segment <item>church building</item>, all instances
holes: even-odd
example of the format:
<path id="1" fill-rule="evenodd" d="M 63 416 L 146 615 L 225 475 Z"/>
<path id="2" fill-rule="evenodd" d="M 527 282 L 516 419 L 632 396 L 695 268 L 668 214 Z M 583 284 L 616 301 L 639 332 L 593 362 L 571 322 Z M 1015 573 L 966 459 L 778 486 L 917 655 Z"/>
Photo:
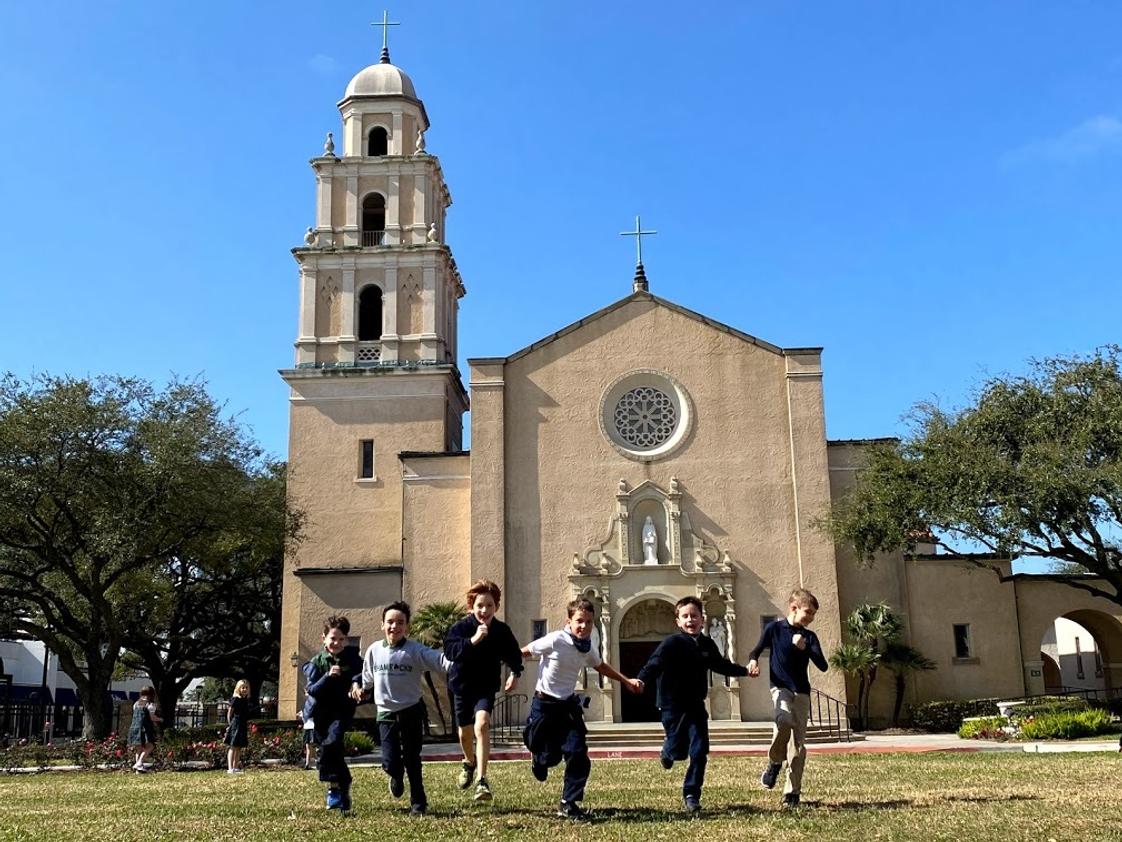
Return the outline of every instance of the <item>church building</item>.
<path id="1" fill-rule="evenodd" d="M 786 597 L 795 586 L 811 589 L 821 604 L 814 627 L 828 655 L 843 641 L 843 617 L 861 602 L 885 600 L 905 619 L 908 641 L 939 666 L 909 678 L 908 702 L 1043 692 L 1041 640 L 1056 616 L 1067 614 L 1096 633 L 1106 685 L 1122 685 L 1122 630 L 1114 607 L 1038 576 L 1001 582 L 994 574 L 931 554 L 885 558 L 866 570 L 815 525 L 859 470 L 864 442 L 827 440 L 821 347 L 784 348 L 657 294 L 689 279 L 648 279 L 642 262 L 619 278 L 623 297 L 523 349 L 484 347 L 459 371 L 457 321 L 467 290 L 453 255 L 446 216 L 453 199 L 438 158 L 425 149 L 429 117 L 411 79 L 382 52 L 381 61 L 357 72 L 338 101 L 343 129 L 311 163 L 316 183 L 315 223 L 294 255 L 299 268 L 299 318 L 293 366 L 280 371 L 290 390 L 289 496 L 307 517 L 306 538 L 285 562 L 279 716 L 294 717 L 304 697 L 297 667 L 320 649 L 323 620 L 334 612 L 349 616 L 353 642 L 363 649 L 381 637 L 381 606 L 402 597 L 416 609 L 435 601 L 460 600 L 472 581 L 488 577 L 504 589 L 500 614 L 523 643 L 563 625 L 567 601 L 583 594 L 595 601 L 603 656 L 633 676 L 662 637 L 674 631 L 673 603 L 693 594 L 705 605 L 707 631 L 732 659 L 743 664 L 764 623 L 786 613 Z M 765 670 L 763 679 L 714 679 L 708 704 L 715 720 L 761 721 L 772 711 Z M 650 701 L 589 680 L 590 722 L 653 719 Z M 846 676 L 833 669 L 810 677 L 819 692 L 847 701 Z M 874 702 L 883 717 L 892 706 L 889 687 Z M 470 452 L 463 448 L 463 417 L 470 407 Z M 519 692 L 532 692 L 535 667 L 530 663 Z"/>

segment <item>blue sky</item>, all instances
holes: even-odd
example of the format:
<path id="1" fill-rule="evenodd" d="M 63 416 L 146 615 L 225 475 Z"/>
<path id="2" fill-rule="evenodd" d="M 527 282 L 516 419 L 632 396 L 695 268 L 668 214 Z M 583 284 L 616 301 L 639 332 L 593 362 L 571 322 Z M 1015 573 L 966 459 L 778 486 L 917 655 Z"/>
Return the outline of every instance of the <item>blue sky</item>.
<path id="1" fill-rule="evenodd" d="M 391 57 L 410 74 L 433 122 L 427 149 L 441 158 L 454 200 L 446 230 L 469 292 L 462 302 L 460 359 L 506 355 L 629 293 L 634 259 L 632 240 L 617 236 L 640 214 L 659 234 L 643 244 L 651 291 L 781 346 L 824 346 L 828 434 L 833 439 L 899 434 L 908 408 L 921 399 L 959 406 L 986 375 L 1023 369 L 1026 358 L 1083 352 L 1119 338 L 1122 189 L 1122 3 L 866 3 L 611 3 L 411 2 L 392 8 Z M 298 302 L 297 267 L 289 253 L 313 218 L 313 177 L 307 163 L 339 120 L 335 106 L 352 74 L 378 58 L 380 4 L 63 2 L 8 5 L 0 33 L 0 152 L 8 163 L 0 180 L 0 227 L 8 243 L 0 292 L 6 347 L 0 367 L 19 373 L 202 375 L 274 455 L 287 451 L 287 391 L 275 370 L 292 364 Z"/>

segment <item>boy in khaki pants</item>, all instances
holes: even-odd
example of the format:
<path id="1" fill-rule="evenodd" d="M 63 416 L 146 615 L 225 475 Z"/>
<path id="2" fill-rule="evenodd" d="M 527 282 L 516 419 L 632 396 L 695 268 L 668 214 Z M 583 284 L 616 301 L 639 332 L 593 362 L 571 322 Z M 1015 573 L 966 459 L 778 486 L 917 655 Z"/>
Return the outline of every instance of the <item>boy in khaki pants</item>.
<path id="1" fill-rule="evenodd" d="M 810 712 L 810 686 L 808 676 L 808 663 L 813 662 L 820 671 L 827 671 L 828 665 L 816 635 L 807 629 L 814 619 L 819 606 L 816 597 L 805 589 L 800 588 L 793 591 L 789 599 L 789 610 L 786 618 L 775 620 L 765 626 L 758 642 L 749 654 L 748 671 L 751 677 L 759 676 L 758 658 L 764 649 L 770 649 L 769 679 L 774 707 L 773 737 L 769 749 L 769 761 L 761 776 L 761 785 L 771 790 L 775 785 L 785 759 L 788 763 L 788 775 L 784 789 L 783 804 L 786 809 L 799 806 L 802 776 L 806 758 L 805 735 Z"/>

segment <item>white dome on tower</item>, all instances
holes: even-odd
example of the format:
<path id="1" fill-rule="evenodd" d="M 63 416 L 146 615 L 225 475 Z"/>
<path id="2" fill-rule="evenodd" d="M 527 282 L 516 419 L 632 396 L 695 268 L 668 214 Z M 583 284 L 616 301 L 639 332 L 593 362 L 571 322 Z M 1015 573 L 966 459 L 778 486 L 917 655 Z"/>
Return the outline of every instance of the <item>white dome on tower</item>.
<path id="1" fill-rule="evenodd" d="M 358 72 L 350 81 L 346 89 L 344 98 L 359 96 L 405 96 L 413 99 L 417 99 L 413 83 L 407 74 L 399 68 L 387 62 L 381 62 L 367 67 Z"/>

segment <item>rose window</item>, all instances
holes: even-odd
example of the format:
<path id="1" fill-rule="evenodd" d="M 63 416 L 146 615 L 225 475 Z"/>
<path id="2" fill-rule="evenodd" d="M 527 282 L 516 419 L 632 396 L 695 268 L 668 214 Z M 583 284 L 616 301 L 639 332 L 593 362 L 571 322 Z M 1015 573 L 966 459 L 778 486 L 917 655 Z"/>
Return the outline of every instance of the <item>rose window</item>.
<path id="1" fill-rule="evenodd" d="M 616 405 L 614 416 L 616 432 L 626 443 L 638 448 L 654 448 L 666 442 L 673 434 L 677 425 L 678 415 L 671 397 L 658 389 L 647 386 L 632 389 L 621 396 Z"/>

